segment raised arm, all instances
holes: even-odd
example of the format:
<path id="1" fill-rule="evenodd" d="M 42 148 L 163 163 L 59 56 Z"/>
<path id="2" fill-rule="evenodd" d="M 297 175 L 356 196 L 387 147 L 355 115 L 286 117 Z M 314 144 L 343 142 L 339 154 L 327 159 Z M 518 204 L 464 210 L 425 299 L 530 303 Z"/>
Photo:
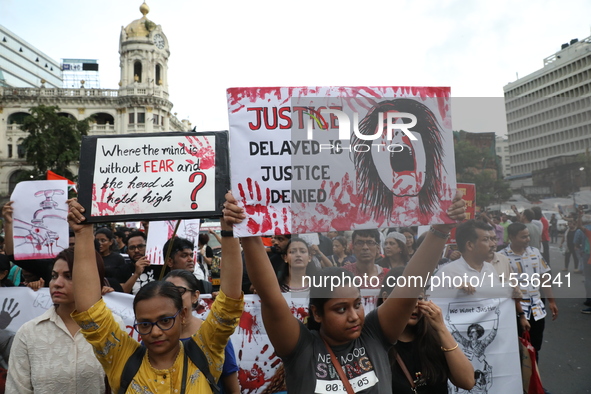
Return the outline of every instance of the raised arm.
<path id="1" fill-rule="evenodd" d="M 300 330 L 299 322 L 292 314 L 288 305 L 281 293 L 280 287 L 264 246 L 260 237 L 241 238 L 248 275 L 261 300 L 262 314 L 264 325 L 270 340 L 278 356 L 286 356 L 292 353 L 296 346 L 299 338 Z M 242 208 L 238 207 L 233 196 L 228 193 L 224 211 L 224 220 L 228 223 L 239 223 L 246 218 Z"/>
<path id="2" fill-rule="evenodd" d="M 516 217 L 516 222 L 522 222 L 522 214 L 520 214 L 516 206 L 514 205 L 512 205 L 511 208 L 514 213 Z"/>
<path id="3" fill-rule="evenodd" d="M 221 242 L 221 236 L 214 231 L 213 229 L 209 229 L 208 232 L 214 236 L 218 242 L 219 243 L 221 244 L 222 240 Z"/>
<path id="4" fill-rule="evenodd" d="M 333 264 L 323 252 L 319 249 L 318 245 L 311 245 L 310 248 L 312 252 L 313 255 L 317 257 L 320 261 L 322 268 L 331 267 L 333 266 Z"/>
<path id="5" fill-rule="evenodd" d="M 439 341 L 439 345 L 444 353 L 450 373 L 449 377 L 451 381 L 455 386 L 468 390 L 472 389 L 475 383 L 473 366 L 459 347 L 457 342 L 447 328 L 444 323 L 441 309 L 431 301 L 419 301 L 419 309 L 425 318 L 431 325 L 435 331 Z"/>
<path id="6" fill-rule="evenodd" d="M 14 255 L 13 228 L 13 209 L 12 205 L 13 201 L 10 201 L 3 206 L 2 211 L 3 223 L 4 227 L 5 239 L 5 255 Z"/>
<path id="7" fill-rule="evenodd" d="M 99 275 L 96 262 L 96 253 L 94 247 L 94 239 L 93 228 L 91 224 L 82 224 L 85 219 L 82 213 L 84 209 L 75 199 L 68 200 L 69 209 L 68 220 L 70 225 L 74 231 L 76 239 L 74 257 L 74 264 L 75 268 L 72 273 L 72 278 L 76 308 L 79 313 L 87 310 L 100 300 L 101 296 L 101 287 L 99 281 Z"/>
<path id="8" fill-rule="evenodd" d="M 221 237 L 222 259 L 222 265 L 220 271 L 220 290 L 230 298 L 239 299 L 242 295 L 242 275 L 243 267 L 239 239 L 232 237 L 225 236 Z M 221 225 L 222 231 L 231 231 L 233 220 L 226 220 L 226 214 L 221 221 Z M 228 210 L 227 207 L 224 212 Z"/>
<path id="9" fill-rule="evenodd" d="M 406 283 L 416 284 L 416 288 L 409 286 L 404 287 L 396 286 L 389 297 L 378 309 L 378 316 L 382 330 L 390 342 L 394 343 L 403 331 L 416 304 L 416 300 L 423 289 L 421 284 L 426 285 L 430 277 L 442 255 L 448 235 L 455 224 L 443 224 L 432 226 L 418 250 L 414 253 L 403 273 L 404 277 L 413 277 Z M 454 220 L 463 220 L 465 216 L 465 203 L 457 193 L 452 205 L 447 212 L 449 217 Z"/>

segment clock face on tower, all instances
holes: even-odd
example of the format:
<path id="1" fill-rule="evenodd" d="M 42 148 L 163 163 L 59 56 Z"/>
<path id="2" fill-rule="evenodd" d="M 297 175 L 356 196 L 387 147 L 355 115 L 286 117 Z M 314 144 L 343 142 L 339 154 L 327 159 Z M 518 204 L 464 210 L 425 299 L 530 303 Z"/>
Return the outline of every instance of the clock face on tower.
<path id="1" fill-rule="evenodd" d="M 159 34 L 155 34 L 153 37 L 153 41 L 157 48 L 162 49 L 164 48 L 165 44 L 163 36 Z"/>

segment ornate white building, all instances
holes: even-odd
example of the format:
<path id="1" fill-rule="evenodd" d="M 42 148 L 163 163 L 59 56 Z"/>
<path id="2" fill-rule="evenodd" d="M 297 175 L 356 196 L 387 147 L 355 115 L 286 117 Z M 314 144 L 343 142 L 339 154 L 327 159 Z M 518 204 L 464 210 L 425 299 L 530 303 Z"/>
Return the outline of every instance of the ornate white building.
<path id="1" fill-rule="evenodd" d="M 0 197 L 7 197 L 14 187 L 20 171 L 27 168 L 23 150 L 19 148 L 19 142 L 27 136 L 19 129 L 24 117 L 28 115 L 29 108 L 40 105 L 59 106 L 61 114 L 80 120 L 92 116 L 93 120 L 90 131 L 90 135 L 103 135 L 151 132 L 188 131 L 191 125 L 188 121 L 180 121 L 171 112 L 173 105 L 168 96 L 168 59 L 170 55 L 169 43 L 161 27 L 147 18 L 149 8 L 145 3 L 140 6 L 141 18 L 132 22 L 121 30 L 119 47 L 121 76 L 118 89 L 89 89 L 84 87 L 84 81 L 80 81 L 80 88 L 62 88 L 49 85 L 45 79 L 39 78 L 36 87 L 22 87 L 0 86 Z M 0 46 L 9 44 L 0 40 Z"/>

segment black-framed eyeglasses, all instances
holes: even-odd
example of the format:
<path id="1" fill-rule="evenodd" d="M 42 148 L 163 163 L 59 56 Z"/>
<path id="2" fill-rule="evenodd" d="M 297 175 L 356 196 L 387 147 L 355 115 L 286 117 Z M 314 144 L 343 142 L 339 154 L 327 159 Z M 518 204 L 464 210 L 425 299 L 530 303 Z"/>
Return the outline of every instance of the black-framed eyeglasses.
<path id="1" fill-rule="evenodd" d="M 142 244 L 138 245 L 134 245 L 128 246 L 128 249 L 129 251 L 142 250 L 146 248 L 146 244 Z"/>
<path id="2" fill-rule="evenodd" d="M 157 325 L 162 331 L 166 331 L 171 329 L 174 325 L 176 318 L 181 311 L 180 308 L 174 316 L 164 317 L 155 322 L 141 322 L 137 323 L 137 322 L 133 325 L 134 329 L 141 335 L 145 335 L 150 334 L 152 330 L 154 325 Z"/>
<path id="3" fill-rule="evenodd" d="M 181 296 L 185 294 L 188 290 L 186 287 L 180 286 L 175 286 L 179 292 Z"/>
<path id="4" fill-rule="evenodd" d="M 354 246 L 358 247 L 362 247 L 365 245 L 369 246 L 367 247 L 372 247 L 378 245 L 378 243 L 372 240 L 357 240 L 354 242 Z"/>

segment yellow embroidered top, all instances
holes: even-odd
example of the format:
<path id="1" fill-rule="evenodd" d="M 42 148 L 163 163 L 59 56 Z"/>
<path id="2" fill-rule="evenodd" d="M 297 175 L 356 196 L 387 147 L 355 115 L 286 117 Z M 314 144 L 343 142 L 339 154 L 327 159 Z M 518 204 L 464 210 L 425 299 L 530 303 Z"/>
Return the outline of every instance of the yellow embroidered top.
<path id="1" fill-rule="evenodd" d="M 140 344 L 123 331 L 114 319 L 112 314 L 102 299 L 84 312 L 72 312 L 73 319 L 78 323 L 85 338 L 93 347 L 96 356 L 105 371 L 113 392 L 118 393 L 122 372 L 127 361 Z M 216 380 L 221 376 L 224 359 L 224 349 L 238 322 L 243 309 L 243 299 L 231 299 L 220 291 L 206 319 L 199 330 L 191 337 L 205 354 L 209 364 L 211 373 Z M 148 360 L 148 351 L 145 355 L 139 370 L 128 388 L 125 394 L 133 394 L 180 393 L 184 355 L 184 349 L 181 345 L 179 354 L 171 368 L 163 370 L 153 369 Z M 188 370 L 187 393 L 212 393 L 205 377 L 192 362 L 189 360 Z"/>

